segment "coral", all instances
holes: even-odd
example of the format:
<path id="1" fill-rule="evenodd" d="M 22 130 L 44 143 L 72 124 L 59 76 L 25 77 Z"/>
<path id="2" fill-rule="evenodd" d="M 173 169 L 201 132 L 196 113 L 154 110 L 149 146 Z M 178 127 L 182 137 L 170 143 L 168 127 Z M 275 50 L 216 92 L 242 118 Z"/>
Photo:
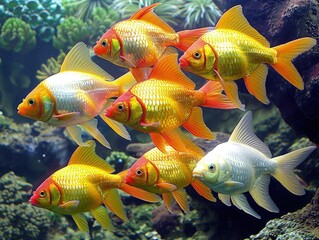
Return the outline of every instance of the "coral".
<path id="1" fill-rule="evenodd" d="M 0 2 L 2 6 L 0 10 L 0 22 L 3 22 L 7 19 L 14 16 L 21 19 L 30 25 L 33 30 L 36 30 L 38 37 L 45 42 L 49 42 L 52 38 L 55 32 L 55 28 L 63 19 L 64 11 L 59 1 L 44 0 L 27 0 L 29 1 L 21 0 L 2 0 Z"/>
<path id="2" fill-rule="evenodd" d="M 128 18 L 141 8 L 148 6 L 156 2 L 160 2 L 163 4 L 161 4 L 155 8 L 155 12 L 166 22 L 175 26 L 178 26 L 179 22 L 175 20 L 177 18 L 180 6 L 184 5 L 184 1 L 182 0 L 158 0 L 160 1 L 154 0 L 114 0 L 111 6 L 115 10 L 120 13 L 122 19 L 124 19 Z"/>
<path id="3" fill-rule="evenodd" d="M 37 70 L 37 73 L 36 78 L 41 81 L 59 72 L 62 64 L 66 55 L 61 49 L 59 54 L 56 59 L 52 57 L 48 59 L 46 64 L 43 63 L 40 70 Z"/>
<path id="4" fill-rule="evenodd" d="M 212 0 L 187 0 L 182 6 L 179 11 L 179 15 L 183 18 L 185 22 L 184 26 L 185 28 L 189 27 L 191 28 L 207 26 L 214 26 L 217 22 L 220 17 L 222 12 L 221 11 L 215 4 Z"/>
<path id="5" fill-rule="evenodd" d="M 57 35 L 53 37 L 53 46 L 57 49 L 62 49 L 66 51 L 70 50 L 77 42 L 85 41 L 88 37 L 90 33 L 87 23 L 83 22 L 82 20 L 72 16 L 71 16 L 67 18 L 66 18 L 64 22 L 57 26 Z"/>
<path id="6" fill-rule="evenodd" d="M 26 182 L 21 178 L 16 176 L 12 171 L 0 177 L 0 239 L 44 239 L 47 231 L 50 225 L 50 219 L 46 210 L 34 208 L 27 201 L 32 189 L 32 185 Z"/>
<path id="7" fill-rule="evenodd" d="M 33 30 L 31 28 L 27 23 L 20 19 L 16 18 L 11 18 L 7 19 L 2 27 L 1 31 L 0 40 L 0 46 L 4 49 L 9 51 L 20 52 L 26 52 L 34 48 L 36 44 L 36 32 Z"/>

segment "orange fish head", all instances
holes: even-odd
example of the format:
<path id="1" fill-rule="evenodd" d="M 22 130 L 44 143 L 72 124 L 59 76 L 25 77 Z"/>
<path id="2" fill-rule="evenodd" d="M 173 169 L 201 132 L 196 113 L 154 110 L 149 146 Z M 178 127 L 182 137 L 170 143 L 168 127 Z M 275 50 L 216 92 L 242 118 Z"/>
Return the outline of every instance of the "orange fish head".
<path id="1" fill-rule="evenodd" d="M 43 208 L 48 209 L 50 209 L 58 205 L 60 201 L 61 195 L 59 189 L 54 182 L 50 176 L 49 178 L 44 181 L 33 193 L 29 201 L 32 205 Z"/>
<path id="2" fill-rule="evenodd" d="M 140 120 L 143 113 L 143 108 L 140 103 L 134 95 L 129 91 L 119 97 L 112 105 L 107 108 L 106 109 L 105 116 L 115 120 L 119 122 L 124 123 L 128 125 L 132 125 L 137 124 Z"/>
<path id="3" fill-rule="evenodd" d="M 216 57 L 214 51 L 210 45 L 203 41 L 204 40 L 199 39 L 181 56 L 179 60 L 179 64 L 180 68 L 186 71 L 191 72 L 204 77 L 208 74 L 211 74 L 215 65 L 216 59 Z"/>
<path id="4" fill-rule="evenodd" d="M 152 186 L 158 181 L 159 175 L 158 169 L 157 169 L 155 165 L 143 156 L 142 156 L 130 167 L 125 177 L 125 182 L 130 185 L 138 187 L 139 186 Z"/>
<path id="5" fill-rule="evenodd" d="M 109 59 L 114 61 L 115 59 L 119 58 L 121 48 L 120 41 L 117 36 L 114 30 L 111 28 L 97 41 L 95 46 L 93 48 L 94 53 L 98 56 L 105 59 Z"/>
<path id="6" fill-rule="evenodd" d="M 36 120 L 44 121 L 44 122 L 48 120 L 51 116 L 53 112 L 53 101 L 47 93 L 45 87 L 41 84 L 40 84 L 23 99 L 22 103 L 19 104 L 17 110 L 19 115 Z"/>

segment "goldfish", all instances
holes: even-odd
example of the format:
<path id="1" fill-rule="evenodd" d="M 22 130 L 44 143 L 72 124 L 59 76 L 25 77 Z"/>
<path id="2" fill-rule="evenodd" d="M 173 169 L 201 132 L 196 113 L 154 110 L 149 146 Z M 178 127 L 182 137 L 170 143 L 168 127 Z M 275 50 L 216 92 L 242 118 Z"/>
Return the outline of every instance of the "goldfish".
<path id="1" fill-rule="evenodd" d="M 287 189 L 292 193 L 296 195 L 304 195 L 305 191 L 300 182 L 294 173 L 294 168 L 307 158 L 310 153 L 317 148 L 314 146 L 305 147 L 286 154 L 272 158 L 272 155 L 268 147 L 257 137 L 253 131 L 252 122 L 252 112 L 247 112 L 239 122 L 230 136 L 229 141 L 218 145 L 198 162 L 193 171 L 193 176 L 204 183 L 217 193 L 220 200 L 228 206 L 231 206 L 231 202 L 238 208 L 251 215 L 257 218 L 261 218 L 259 214 L 254 211 L 249 204 L 244 194 L 248 191 L 256 203 L 260 206 L 271 212 L 279 213 L 279 209 L 270 197 L 268 190 L 271 176 L 275 178 Z"/>
<path id="2" fill-rule="evenodd" d="M 316 44 L 316 40 L 307 36 L 281 45 L 270 48 L 270 44 L 265 37 L 252 27 L 242 13 L 242 7 L 238 5 L 225 12 L 220 19 L 215 27 L 215 29 L 204 34 L 179 58 L 180 66 L 183 70 L 188 71 L 203 77 L 209 80 L 220 81 L 226 94 L 242 111 L 244 107 L 238 96 L 238 88 L 234 81 L 243 78 L 246 86 L 250 94 L 254 95 L 258 100 L 265 104 L 270 104 L 266 92 L 265 84 L 268 71 L 267 64 L 274 68 L 280 75 L 297 88 L 301 90 L 304 88 L 303 80 L 291 61 L 297 56 L 310 49 Z"/>
<path id="3" fill-rule="evenodd" d="M 149 78 L 145 81 L 137 83 L 126 92 L 114 101 L 110 106 L 106 108 L 105 115 L 110 118 L 129 126 L 138 131 L 149 133 L 154 143 L 161 151 L 165 152 L 165 145 L 169 145 L 178 151 L 185 152 L 189 151 L 200 152 L 199 148 L 187 138 L 179 128 L 181 126 L 197 137 L 209 139 L 213 139 L 214 135 L 204 123 L 203 118 L 202 109 L 198 106 L 227 109 L 235 108 L 234 104 L 224 95 L 221 93 L 222 89 L 221 85 L 216 82 L 208 82 L 198 90 L 195 90 L 195 83 L 185 75 L 178 66 L 177 59 L 177 53 L 162 56 L 151 71 Z"/>
<path id="4" fill-rule="evenodd" d="M 192 172 L 196 164 L 201 158 L 201 156 L 185 152 L 179 152 L 175 150 L 170 146 L 166 146 L 166 153 L 164 153 L 157 148 L 153 148 L 147 152 L 134 163 L 128 170 L 125 177 L 125 182 L 130 185 L 141 188 L 153 193 L 162 194 L 164 202 L 168 210 L 172 213 L 172 206 L 174 202 L 174 198 L 184 212 L 189 212 L 189 209 L 186 192 L 184 188 L 190 184 L 191 184 L 198 193 L 210 201 L 216 201 L 211 192 L 210 188 L 197 179 L 193 177 Z"/>
<path id="5" fill-rule="evenodd" d="M 167 47 L 173 46 L 183 51 L 184 51 L 204 33 L 212 29 L 213 28 L 203 28 L 190 30 L 186 30 L 176 33 L 174 29 L 165 22 L 152 10 L 161 3 L 155 3 L 141 9 L 131 16 L 129 19 L 121 21 L 115 24 L 103 34 L 103 35 L 97 42 L 93 49 L 96 55 L 113 63 L 122 67 L 129 68 L 135 77 L 140 81 L 145 79 L 149 73 L 142 68 L 153 66 L 165 51 Z"/>
<path id="6" fill-rule="evenodd" d="M 130 72 L 126 74 L 114 81 L 110 81 L 114 78 L 106 72 L 92 61 L 90 57 L 89 51 L 84 43 L 77 43 L 69 52 L 65 58 L 61 68 L 60 72 L 47 78 L 37 85 L 23 100 L 18 107 L 18 114 L 28 118 L 45 122 L 58 127 L 65 127 L 69 134 L 77 144 L 82 145 L 84 144 L 81 137 L 81 127 L 84 129 L 102 144 L 109 148 L 110 145 L 103 135 L 97 128 L 97 119 L 95 118 L 98 114 L 116 133 L 130 141 L 130 136 L 123 125 L 104 116 L 101 112 L 106 106 L 108 99 L 119 96 L 136 82 Z"/>
<path id="7" fill-rule="evenodd" d="M 107 210 L 102 203 L 124 221 L 128 221 L 124 208 L 117 189 L 120 189 L 140 199 L 151 202 L 157 202 L 161 199 L 156 195 L 126 184 L 123 178 L 118 174 L 111 174 L 115 169 L 95 153 L 95 142 L 91 140 L 84 146 L 79 146 L 72 155 L 67 166 L 55 172 L 44 181 L 33 193 L 30 202 L 34 206 L 46 209 L 59 214 L 64 214 L 71 215 L 79 229 L 84 232 L 89 232 L 88 222 L 83 214 L 85 212 L 90 212 L 100 225 L 109 230 L 115 230 L 108 216 Z"/>

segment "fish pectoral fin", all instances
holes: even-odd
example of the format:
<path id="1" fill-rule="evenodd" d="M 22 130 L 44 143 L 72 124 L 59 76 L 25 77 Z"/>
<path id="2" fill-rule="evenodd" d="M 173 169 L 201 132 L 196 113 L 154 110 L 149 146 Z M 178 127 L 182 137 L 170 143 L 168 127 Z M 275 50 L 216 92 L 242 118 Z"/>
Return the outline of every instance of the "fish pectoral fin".
<path id="1" fill-rule="evenodd" d="M 91 210 L 91 213 L 93 216 L 101 226 L 105 228 L 105 229 L 110 231 L 114 231 L 115 229 L 111 222 L 110 218 L 109 218 L 107 210 L 103 206 L 99 206 L 98 208 Z"/>
<path id="2" fill-rule="evenodd" d="M 269 104 L 270 102 L 267 96 L 266 91 L 266 79 L 268 72 L 268 67 L 264 64 L 260 64 L 258 68 L 256 69 L 250 74 L 249 75 L 244 77 L 245 84 L 250 94 L 254 96 L 260 101 L 265 104 Z"/>
<path id="3" fill-rule="evenodd" d="M 77 214 L 75 214 L 71 215 L 77 226 L 80 230 L 80 231 L 84 232 L 89 233 L 89 228 L 88 223 L 84 215 L 79 213 Z"/>
<path id="4" fill-rule="evenodd" d="M 227 97 L 237 106 L 240 110 L 245 111 L 245 105 L 241 103 L 240 98 L 239 100 L 238 89 L 237 84 L 233 81 L 226 81 L 224 85 L 223 86 L 225 92 Z"/>
<path id="5" fill-rule="evenodd" d="M 194 189 L 195 189 L 198 194 L 210 201 L 215 202 L 216 202 L 216 198 L 212 195 L 211 189 L 199 180 L 198 179 L 194 179 L 191 184 Z"/>
<path id="6" fill-rule="evenodd" d="M 161 198 L 157 195 L 153 193 L 148 192 L 142 189 L 135 187 L 129 185 L 124 183 L 120 188 L 123 191 L 137 198 L 145 201 L 154 203 L 157 202 L 161 201 Z"/>
<path id="7" fill-rule="evenodd" d="M 87 122 L 81 124 L 82 127 L 92 136 L 103 145 L 108 148 L 111 148 L 109 143 L 105 138 L 102 133 L 98 130 L 97 125 L 97 119 L 93 118 Z"/>
<path id="8" fill-rule="evenodd" d="M 122 55 L 119 56 L 122 61 L 127 63 L 128 67 L 131 68 L 136 68 L 136 66 L 131 60 L 126 57 Z"/>
<path id="9" fill-rule="evenodd" d="M 230 206 L 232 205 L 230 200 L 230 196 L 225 194 L 219 193 L 218 192 L 218 197 L 225 205 Z"/>
<path id="10" fill-rule="evenodd" d="M 260 206 L 268 210 L 268 211 L 278 213 L 279 211 L 278 207 L 276 205 L 271 198 L 269 194 L 270 175 L 261 175 L 255 182 L 254 186 L 249 191 L 255 202 Z"/>
<path id="11" fill-rule="evenodd" d="M 79 126 L 75 125 L 76 126 L 70 126 L 66 127 L 66 129 L 71 138 L 80 146 L 88 146 L 87 144 L 83 142 L 81 135 L 81 128 Z"/>
<path id="12" fill-rule="evenodd" d="M 249 214 L 259 219 L 261 218 L 259 214 L 254 211 L 249 204 L 247 200 L 247 199 L 244 194 L 239 194 L 235 195 L 232 195 L 230 196 L 233 204 L 239 209 L 242 210 L 248 214 Z"/>
<path id="13" fill-rule="evenodd" d="M 215 136 L 205 124 L 204 122 L 202 110 L 200 107 L 194 107 L 190 115 L 186 121 L 182 125 L 183 127 L 195 136 L 202 138 L 209 139 L 207 140 L 212 140 L 216 137 Z"/>
<path id="14" fill-rule="evenodd" d="M 72 118 L 80 115 L 80 112 L 68 112 L 70 113 L 57 114 L 53 114 L 53 118 L 57 119 L 58 120 L 65 120 L 65 121 L 70 119 Z"/>
<path id="15" fill-rule="evenodd" d="M 174 198 L 171 192 L 166 192 L 168 193 L 162 193 L 162 197 L 165 205 L 169 212 L 173 213 L 172 209 L 174 202 Z"/>
<path id="16" fill-rule="evenodd" d="M 71 211 L 75 209 L 79 204 L 79 200 L 73 200 L 69 201 L 59 205 L 59 207 L 65 210 L 66 211 Z"/>
<path id="17" fill-rule="evenodd" d="M 110 189 L 108 193 L 104 201 L 103 200 L 104 205 L 108 207 L 111 211 L 124 221 L 127 222 L 128 220 L 123 204 L 118 191 L 117 189 Z"/>
<path id="18" fill-rule="evenodd" d="M 109 125 L 112 130 L 114 131 L 120 136 L 130 141 L 131 139 L 129 132 L 126 129 L 123 124 L 116 121 L 107 117 L 103 114 L 103 113 L 99 114 L 99 115 L 107 125 Z"/>
<path id="19" fill-rule="evenodd" d="M 161 190 L 163 190 L 171 192 L 176 190 L 177 188 L 177 186 L 173 184 L 165 182 L 161 182 L 163 183 L 157 183 L 156 186 Z"/>
<path id="20" fill-rule="evenodd" d="M 161 125 L 160 124 L 159 122 L 153 122 L 147 123 L 143 121 L 141 121 L 140 124 L 141 126 L 146 127 L 153 127 L 157 128 Z"/>
<path id="21" fill-rule="evenodd" d="M 181 208 L 185 213 L 189 213 L 190 211 L 187 199 L 187 195 L 185 189 L 179 189 L 177 190 L 172 192 L 172 194 L 174 198 Z"/>
<path id="22" fill-rule="evenodd" d="M 233 189 L 242 188 L 244 185 L 244 183 L 236 181 L 225 181 L 224 184 L 226 187 L 231 187 Z"/>

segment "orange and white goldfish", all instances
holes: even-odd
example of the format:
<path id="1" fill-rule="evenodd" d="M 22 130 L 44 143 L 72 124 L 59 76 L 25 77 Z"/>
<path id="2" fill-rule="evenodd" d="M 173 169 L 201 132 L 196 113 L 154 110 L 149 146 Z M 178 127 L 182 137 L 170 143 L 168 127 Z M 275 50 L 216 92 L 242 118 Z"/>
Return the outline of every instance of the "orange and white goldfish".
<path id="1" fill-rule="evenodd" d="M 238 208 L 255 217 L 260 219 L 260 215 L 253 210 L 249 204 L 244 194 L 248 191 L 256 203 L 260 206 L 271 212 L 279 212 L 278 208 L 269 195 L 269 191 L 270 175 L 274 177 L 287 189 L 292 193 L 296 195 L 301 195 L 305 194 L 305 190 L 301 185 L 299 180 L 294 173 L 294 168 L 307 158 L 310 153 L 317 148 L 314 146 L 310 146 L 273 158 L 269 148 L 254 134 L 252 124 L 252 112 L 247 112 L 237 125 L 230 137 L 228 142 L 220 144 L 199 161 L 193 171 L 193 176 L 203 182 L 218 194 L 219 199 L 228 206 L 231 206 L 231 202 Z"/>
<path id="2" fill-rule="evenodd" d="M 213 28 L 204 28 L 177 32 L 172 28 L 157 15 L 152 10 L 161 3 L 155 3 L 141 9 L 134 14 L 129 19 L 121 21 L 115 24 L 107 31 L 103 35 L 93 48 L 96 55 L 109 61 L 121 67 L 130 68 L 135 77 L 141 80 L 144 80 L 148 73 L 140 73 L 139 70 L 143 70 L 142 68 L 153 66 L 164 52 L 168 46 L 173 46 L 183 51 L 184 51 L 204 33 L 212 29 Z"/>
<path id="3" fill-rule="evenodd" d="M 166 146 L 166 153 L 164 153 L 157 148 L 153 148 L 147 152 L 134 163 L 128 170 L 125 177 L 125 182 L 130 185 L 141 188 L 153 193 L 162 194 L 164 202 L 168 210 L 172 212 L 172 206 L 174 202 L 174 198 L 184 212 L 189 212 L 189 208 L 185 189 L 190 183 L 199 194 L 210 201 L 216 201 L 211 192 L 210 188 L 197 179 L 193 178 L 192 171 L 196 164 L 202 157 L 191 153 L 181 152 L 176 151 L 171 146 Z"/>
<path id="4" fill-rule="evenodd" d="M 195 83 L 188 78 L 180 69 L 177 62 L 177 54 L 171 54 L 167 55 L 163 55 L 155 65 L 147 80 L 136 84 L 112 103 L 106 110 L 105 116 L 130 126 L 136 130 L 149 133 L 155 145 L 165 153 L 165 145 L 170 145 L 175 149 L 182 152 L 192 151 L 199 152 L 198 147 L 189 140 L 178 127 L 182 126 L 194 135 L 198 137 L 209 139 L 213 139 L 214 135 L 206 125 L 203 120 L 202 110 L 199 106 L 215 108 L 228 109 L 235 108 L 234 104 L 222 93 L 222 88 L 219 82 L 207 82 L 200 90 L 195 90 Z"/>
<path id="5" fill-rule="evenodd" d="M 239 99 L 237 86 L 234 80 L 244 78 L 245 84 L 249 92 L 264 104 L 268 104 L 269 100 L 266 93 L 265 83 L 268 70 L 266 63 L 273 67 L 278 73 L 298 89 L 302 90 L 304 86 L 303 80 L 291 61 L 293 59 L 304 52 L 310 49 L 316 44 L 316 40 L 308 37 L 302 38 L 271 48 L 269 42 L 249 24 L 242 12 L 242 7 L 237 5 L 225 12 L 218 22 L 214 30 L 204 34 L 189 48 L 179 60 L 182 69 L 196 74 L 210 80 L 221 81 L 226 94 L 239 108 L 244 109 L 244 106 Z"/>
<path id="6" fill-rule="evenodd" d="M 120 95 L 136 82 L 133 76 L 129 73 L 126 74 L 114 81 L 109 81 L 114 78 L 108 74 L 91 60 L 89 51 L 84 43 L 77 43 L 70 51 L 65 58 L 60 72 L 44 80 L 33 89 L 26 97 L 18 107 L 18 114 L 36 120 L 42 121 L 58 127 L 65 127 L 72 138 L 76 142 L 80 145 L 84 144 L 81 137 L 81 130 L 80 126 L 106 147 L 110 147 L 109 143 L 97 128 L 97 119 L 94 118 L 98 115 L 116 132 L 121 136 L 129 140 L 130 137 L 123 125 L 105 117 L 101 112 L 105 107 L 109 98 L 116 97 Z"/>
<path id="7" fill-rule="evenodd" d="M 135 197 L 151 202 L 157 202 L 161 200 L 157 195 L 150 193 L 138 188 L 133 187 L 125 183 L 123 177 L 118 174 L 110 174 L 116 170 L 105 161 L 95 154 L 95 142 L 92 140 L 87 142 L 86 146 L 79 146 L 72 155 L 68 165 L 54 173 L 49 177 L 34 191 L 30 201 L 31 204 L 38 207 L 47 209 L 55 213 L 71 215 L 79 229 L 85 232 L 89 232 L 88 222 L 83 214 L 85 212 L 90 212 L 101 225 L 108 230 L 113 230 L 114 228 L 109 218 L 106 208 L 101 205 L 103 204 L 123 220 L 127 222 L 127 217 L 120 197 L 117 189 L 120 189 Z"/>

